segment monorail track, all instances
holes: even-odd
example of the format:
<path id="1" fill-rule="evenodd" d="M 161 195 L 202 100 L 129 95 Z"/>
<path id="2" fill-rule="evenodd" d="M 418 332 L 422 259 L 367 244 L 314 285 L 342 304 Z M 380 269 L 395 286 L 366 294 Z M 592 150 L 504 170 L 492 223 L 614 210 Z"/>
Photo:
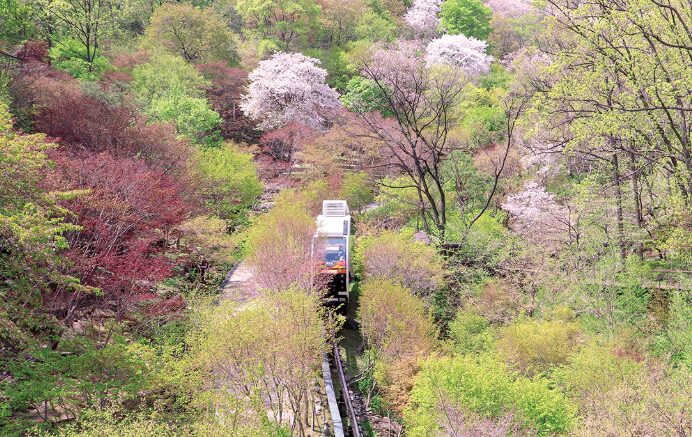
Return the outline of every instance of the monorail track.
<path id="1" fill-rule="evenodd" d="M 334 437 L 361 437 L 358 417 L 354 407 L 354 401 L 351 395 L 345 373 L 339 350 L 338 344 L 334 342 L 329 362 L 323 367 L 325 383 L 327 391 L 330 413 L 332 417 L 332 423 L 334 426 Z M 340 403 L 336 396 L 331 375 L 333 369 L 336 372 L 338 383 L 340 387 Z M 341 405 L 345 411 L 344 417 L 342 417 L 341 410 Z"/>

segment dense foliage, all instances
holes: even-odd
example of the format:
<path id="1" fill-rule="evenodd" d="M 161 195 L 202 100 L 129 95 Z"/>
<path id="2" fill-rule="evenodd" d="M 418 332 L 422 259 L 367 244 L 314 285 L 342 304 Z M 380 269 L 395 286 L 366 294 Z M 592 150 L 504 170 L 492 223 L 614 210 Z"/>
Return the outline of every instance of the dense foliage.
<path id="1" fill-rule="evenodd" d="M 615 435 L 679 436 L 692 434 L 692 130 L 692 8 L 687 0 L 261 0 L 203 1 L 0 0 L 0 435 L 161 435 L 306 436 L 326 426 L 320 363 L 334 342 L 340 343 L 362 414 L 362 431 L 385 436 Z M 315 220 L 324 199 L 347 199 L 354 223 L 350 301 L 341 314 L 321 304 L 329 277 L 315 271 L 323 247 L 314 239 Z M 240 287 L 228 271 L 244 277 Z"/>

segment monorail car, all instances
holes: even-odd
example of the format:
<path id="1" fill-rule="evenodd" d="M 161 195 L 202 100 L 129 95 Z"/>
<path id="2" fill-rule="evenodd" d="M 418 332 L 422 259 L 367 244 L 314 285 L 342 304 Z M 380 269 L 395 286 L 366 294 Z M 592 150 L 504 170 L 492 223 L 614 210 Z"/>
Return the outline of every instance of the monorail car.
<path id="1" fill-rule="evenodd" d="M 327 285 L 328 291 L 326 298 L 327 303 L 336 304 L 342 304 L 348 302 L 351 270 L 350 261 L 351 225 L 351 218 L 347 203 L 343 200 L 324 200 L 322 206 L 322 214 L 318 215 L 316 222 L 316 231 L 313 237 L 312 246 L 312 253 L 317 269 L 317 279 Z"/>

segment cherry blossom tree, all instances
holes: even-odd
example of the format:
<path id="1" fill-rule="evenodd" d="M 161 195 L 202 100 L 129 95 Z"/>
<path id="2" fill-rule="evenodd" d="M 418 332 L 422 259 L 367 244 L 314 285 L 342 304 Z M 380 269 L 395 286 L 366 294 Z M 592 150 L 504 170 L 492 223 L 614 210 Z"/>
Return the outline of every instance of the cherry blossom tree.
<path id="1" fill-rule="evenodd" d="M 495 13 L 510 17 L 517 17 L 531 12 L 532 8 L 532 2 L 529 0 L 486 0 L 485 2 Z"/>
<path id="2" fill-rule="evenodd" d="M 415 0 L 412 6 L 404 17 L 405 20 L 413 29 L 422 34 L 429 34 L 436 35 L 439 23 L 439 15 L 441 8 L 442 0 Z"/>
<path id="3" fill-rule="evenodd" d="M 251 82 L 241 104 L 241 108 L 247 116 L 259 122 L 259 128 L 266 130 L 277 128 L 292 122 L 300 122 L 313 128 L 323 130 L 328 124 L 328 116 L 330 112 L 339 108 L 338 93 L 324 83 L 328 72 L 319 66 L 320 61 L 297 53 L 278 53 L 263 62 L 248 76 Z"/>
<path id="4" fill-rule="evenodd" d="M 489 72 L 491 63 L 493 58 L 486 54 L 487 42 L 470 37 L 461 35 L 444 35 L 430 42 L 426 49 L 426 61 L 428 65 L 445 64 L 460 68 L 469 74 L 474 75 L 483 74 Z"/>
<path id="5" fill-rule="evenodd" d="M 519 234 L 532 241 L 549 246 L 565 241 L 571 234 L 573 227 L 568 208 L 557 202 L 555 195 L 546 191 L 544 187 L 532 181 L 525 184 L 522 191 L 509 196 L 501 206 L 505 210 L 509 212 L 512 226 Z"/>

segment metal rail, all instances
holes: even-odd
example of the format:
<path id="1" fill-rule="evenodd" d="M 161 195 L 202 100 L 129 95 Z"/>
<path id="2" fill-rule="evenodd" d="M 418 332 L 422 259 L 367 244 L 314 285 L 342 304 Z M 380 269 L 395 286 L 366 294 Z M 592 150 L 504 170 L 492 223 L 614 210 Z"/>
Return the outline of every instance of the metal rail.
<path id="1" fill-rule="evenodd" d="M 328 359 L 325 353 L 324 361 L 322 365 L 325 388 L 330 413 L 334 430 L 334 437 L 345 437 L 343 424 L 338 405 L 332 380 L 331 371 Z"/>
<path id="2" fill-rule="evenodd" d="M 340 382 L 342 389 L 342 393 L 351 424 L 351 428 L 353 437 L 361 437 L 358 421 L 353 405 L 345 375 L 345 374 L 338 347 L 336 343 L 333 346 L 333 351 L 334 359 Z"/>

